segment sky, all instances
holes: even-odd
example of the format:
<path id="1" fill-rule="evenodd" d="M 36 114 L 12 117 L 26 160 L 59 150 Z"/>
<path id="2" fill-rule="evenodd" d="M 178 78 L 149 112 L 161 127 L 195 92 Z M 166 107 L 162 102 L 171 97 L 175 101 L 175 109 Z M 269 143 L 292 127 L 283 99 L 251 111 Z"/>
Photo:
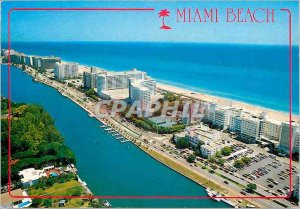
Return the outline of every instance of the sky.
<path id="1" fill-rule="evenodd" d="M 165 2 L 153 1 L 107 1 L 97 2 L 93 1 L 77 2 L 18 2 L 4 1 L 1 6 L 2 11 L 1 16 L 2 25 L 1 32 L 2 42 L 7 41 L 8 13 L 9 9 L 14 8 L 46 8 L 50 7 L 71 8 L 136 8 L 154 8 L 154 11 L 13 11 L 11 14 L 11 42 L 56 41 L 134 41 L 157 42 L 185 42 L 218 43 L 257 44 L 280 45 L 288 45 L 288 13 L 279 10 L 282 8 L 288 8 L 292 14 L 292 24 L 293 44 L 298 45 L 299 34 L 298 21 L 298 2 L 278 1 L 273 2 L 267 1 L 257 2 L 214 1 L 210 2 L 196 1 L 184 1 L 180 2 L 174 1 Z M 240 23 L 236 22 L 230 23 L 226 22 L 226 8 L 249 8 L 253 10 L 257 8 L 275 8 L 275 23 Z M 218 8 L 220 22 L 216 23 L 181 23 L 176 22 L 176 10 L 185 8 L 193 10 L 197 8 L 201 11 L 205 8 Z M 170 30 L 161 30 L 162 19 L 158 17 L 158 12 L 162 9 L 168 9 L 170 12 L 170 17 L 165 18 L 166 23 L 173 28 Z"/>

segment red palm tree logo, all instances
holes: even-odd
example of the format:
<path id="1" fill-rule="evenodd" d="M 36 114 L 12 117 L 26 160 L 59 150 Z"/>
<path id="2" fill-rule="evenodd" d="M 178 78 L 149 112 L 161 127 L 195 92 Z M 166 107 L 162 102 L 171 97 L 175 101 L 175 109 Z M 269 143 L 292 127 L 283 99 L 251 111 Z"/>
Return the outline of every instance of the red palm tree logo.
<path id="1" fill-rule="evenodd" d="M 158 14 L 160 19 L 161 16 L 162 18 L 162 26 L 159 28 L 162 29 L 167 30 L 172 28 L 168 26 L 166 26 L 164 21 L 165 17 L 169 17 L 170 13 L 170 11 L 166 9 L 161 10 Z"/>

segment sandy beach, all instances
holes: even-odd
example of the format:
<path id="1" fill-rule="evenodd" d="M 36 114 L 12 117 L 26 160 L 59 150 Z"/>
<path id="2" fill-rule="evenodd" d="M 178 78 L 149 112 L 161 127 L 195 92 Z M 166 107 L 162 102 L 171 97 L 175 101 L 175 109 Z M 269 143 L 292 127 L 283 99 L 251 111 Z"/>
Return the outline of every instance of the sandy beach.
<path id="1" fill-rule="evenodd" d="M 198 100 L 216 103 L 217 104 L 221 106 L 229 106 L 237 108 L 242 108 L 244 111 L 249 112 L 253 114 L 258 115 L 263 112 L 266 112 L 268 116 L 272 119 L 280 121 L 289 121 L 290 117 L 288 112 L 284 112 L 278 111 L 271 109 L 258 106 L 227 98 L 224 98 L 217 96 L 210 95 L 186 89 L 163 83 L 161 83 L 157 82 L 157 88 L 161 90 L 172 92 L 180 95 Z M 90 66 L 82 65 L 80 63 L 79 68 L 79 73 L 88 72 L 90 71 Z M 292 114 L 292 121 L 296 121 L 299 123 L 300 119 L 299 115 Z M 289 103 L 289 101 L 287 101 L 287 106 Z"/>
<path id="2" fill-rule="evenodd" d="M 282 121 L 289 121 L 289 113 L 286 113 L 278 111 L 249 104 L 238 101 L 236 101 L 229 99 L 218 97 L 193 91 L 177 87 L 170 85 L 159 83 L 157 83 L 157 88 L 161 90 L 172 92 L 187 97 L 203 101 L 212 102 L 222 106 L 229 106 L 239 108 L 241 108 L 247 112 L 249 112 L 258 115 L 262 112 L 267 112 L 268 116 L 273 119 L 275 120 Z M 292 120 L 297 121 L 299 121 L 299 116 L 293 115 L 292 116 Z M 287 103 L 288 105 L 288 100 Z"/>

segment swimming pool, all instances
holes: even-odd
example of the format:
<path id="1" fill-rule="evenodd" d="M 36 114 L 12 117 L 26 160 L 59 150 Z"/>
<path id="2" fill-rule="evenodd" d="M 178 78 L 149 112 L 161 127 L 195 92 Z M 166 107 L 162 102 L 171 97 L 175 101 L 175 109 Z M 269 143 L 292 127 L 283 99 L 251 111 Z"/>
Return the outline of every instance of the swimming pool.
<path id="1" fill-rule="evenodd" d="M 58 173 L 54 172 L 52 172 L 51 171 L 50 176 L 54 177 L 58 176 Z"/>
<path id="2" fill-rule="evenodd" d="M 18 208 L 22 208 L 26 206 L 28 206 L 32 203 L 29 201 L 25 201 L 27 202 L 23 202 L 19 204 L 18 203 Z"/>

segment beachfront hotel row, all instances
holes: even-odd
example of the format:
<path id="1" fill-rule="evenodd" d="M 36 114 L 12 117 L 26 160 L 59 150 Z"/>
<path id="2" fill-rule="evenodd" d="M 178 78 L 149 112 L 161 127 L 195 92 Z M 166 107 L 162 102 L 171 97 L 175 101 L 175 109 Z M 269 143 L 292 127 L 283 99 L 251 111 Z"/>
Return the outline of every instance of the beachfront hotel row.
<path id="1" fill-rule="evenodd" d="M 198 118 L 184 117 L 178 119 L 170 117 L 152 117 L 148 119 L 160 126 L 170 127 L 179 122 L 186 124 L 186 128 L 183 132 L 175 134 L 174 139 L 185 137 L 194 147 L 202 143 L 201 150 L 203 156 L 208 157 L 221 150 L 224 146 L 228 146 L 228 142 L 221 139 L 220 132 L 226 130 L 234 135 L 238 136 L 238 139 L 246 143 L 253 144 L 257 143 L 264 147 L 269 147 L 278 148 L 281 154 L 289 154 L 290 146 L 290 121 L 278 121 L 271 118 L 264 112 L 258 115 L 230 106 L 222 106 L 214 103 L 206 102 L 201 102 L 199 109 L 203 111 L 203 116 Z M 82 78 L 82 86 L 86 89 L 94 89 L 100 98 L 109 100 L 114 99 L 126 100 L 128 102 L 138 101 L 144 107 L 164 96 L 157 89 L 155 80 L 148 76 L 146 72 L 135 69 L 119 72 L 112 72 L 96 67 L 90 67 L 82 73 L 79 72 L 79 68 L 78 63 L 62 62 L 61 58 L 52 56 L 48 57 L 35 56 L 27 55 L 11 50 L 10 55 L 10 59 L 11 63 L 16 64 L 27 65 L 37 69 L 49 69 L 53 70 L 54 78 L 60 81 L 66 81 L 73 78 Z M 299 153 L 299 149 L 300 127 L 298 123 L 292 121 L 292 153 Z M 1 49 L 1 56 L 8 57 L 7 50 Z M 212 125 L 213 129 L 202 123 L 207 123 Z"/>

